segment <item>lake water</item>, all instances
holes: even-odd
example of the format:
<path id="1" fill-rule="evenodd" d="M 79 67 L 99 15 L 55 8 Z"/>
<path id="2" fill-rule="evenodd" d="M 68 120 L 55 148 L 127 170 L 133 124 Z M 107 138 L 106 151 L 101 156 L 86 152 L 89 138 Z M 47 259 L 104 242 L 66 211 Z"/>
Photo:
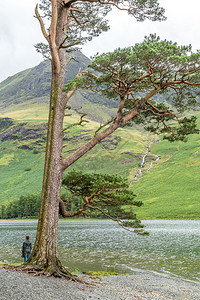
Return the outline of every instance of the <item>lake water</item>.
<path id="1" fill-rule="evenodd" d="M 168 275 L 178 276 L 189 280 L 200 281 L 200 221 L 142 221 L 146 226 L 146 230 L 150 231 L 150 236 L 138 236 L 130 232 L 124 230 L 115 223 L 111 221 L 60 221 L 58 238 L 59 252 L 61 260 L 66 267 L 71 271 L 78 271 L 82 272 L 103 270 L 101 271 L 115 271 L 121 273 L 131 273 L 136 269 L 150 270 Z M 21 245 L 26 234 L 29 234 L 33 243 L 36 233 L 37 221 L 0 221 L 0 261 L 13 262 L 18 263 L 22 262 L 21 253 Z"/>

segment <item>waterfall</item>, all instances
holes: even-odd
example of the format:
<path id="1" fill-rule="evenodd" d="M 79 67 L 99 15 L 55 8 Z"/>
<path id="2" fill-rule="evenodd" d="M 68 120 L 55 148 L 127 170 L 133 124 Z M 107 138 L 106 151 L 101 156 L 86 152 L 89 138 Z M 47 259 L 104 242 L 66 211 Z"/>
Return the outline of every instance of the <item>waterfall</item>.
<path id="1" fill-rule="evenodd" d="M 155 158 L 155 162 L 151 162 L 149 167 L 144 173 L 142 170 L 146 162 L 146 160 L 145 162 L 146 157 L 150 151 L 150 139 L 147 144 L 147 146 L 145 154 L 143 155 L 141 164 L 138 170 L 136 175 L 135 175 L 133 180 L 131 181 L 129 185 L 131 185 L 139 179 L 139 176 L 141 176 L 141 174 L 145 173 L 151 170 L 151 169 L 155 163 L 159 160 L 159 156 L 155 155 L 154 155 L 156 159 Z M 134 169 L 132 169 L 129 174 L 129 176 L 134 173 Z M 154 140 L 154 143 L 156 143 L 160 141 L 161 140 Z"/>

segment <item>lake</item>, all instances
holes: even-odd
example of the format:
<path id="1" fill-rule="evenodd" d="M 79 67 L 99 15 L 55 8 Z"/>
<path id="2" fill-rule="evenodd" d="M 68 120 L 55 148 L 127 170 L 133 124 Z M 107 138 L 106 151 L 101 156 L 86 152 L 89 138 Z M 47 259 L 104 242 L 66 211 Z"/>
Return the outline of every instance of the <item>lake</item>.
<path id="1" fill-rule="evenodd" d="M 168 275 L 176 276 L 195 281 L 200 281 L 200 221 L 167 221 L 159 221 L 142 221 L 146 226 L 145 230 L 150 231 L 150 236 L 138 236 L 121 228 L 115 223 L 111 221 L 59 221 L 59 228 L 58 241 L 60 258 L 64 265 L 72 272 L 77 271 L 81 272 L 94 271 L 115 271 L 122 274 L 131 273 L 136 269 L 150 270 Z M 18 263 L 22 262 L 21 253 L 21 248 L 25 235 L 29 234 L 33 243 L 36 233 L 37 221 L 0 221 L 0 261 Z"/>

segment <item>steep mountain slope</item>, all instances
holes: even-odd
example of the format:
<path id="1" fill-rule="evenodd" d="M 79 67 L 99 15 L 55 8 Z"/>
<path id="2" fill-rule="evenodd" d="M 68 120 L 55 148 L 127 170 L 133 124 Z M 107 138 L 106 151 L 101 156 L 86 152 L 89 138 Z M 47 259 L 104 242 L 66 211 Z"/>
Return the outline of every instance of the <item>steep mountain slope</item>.
<path id="1" fill-rule="evenodd" d="M 40 63 L 39 65 L 16 74 L 13 76 L 7 78 L 7 79 L 0 83 L 0 99 L 1 107 L 7 107 L 12 104 L 16 104 L 28 102 L 32 100 L 36 101 L 37 98 L 40 102 L 44 101 L 48 101 L 50 91 L 51 81 L 51 68 L 50 61 L 47 60 Z M 74 57 L 69 64 L 67 68 L 66 75 L 66 82 L 73 79 L 76 75 L 80 69 L 86 69 L 90 61 L 89 59 L 80 52 L 75 52 L 71 55 Z"/>
<path id="2" fill-rule="evenodd" d="M 42 61 L 40 64 L 33 68 L 28 69 L 8 78 L 0 83 L 0 109 L 1 113 L 7 113 L 9 109 L 12 110 L 23 110 L 28 108 L 26 106 L 48 103 L 49 99 L 51 80 L 51 67 L 49 61 Z M 113 101 L 105 98 L 100 95 L 97 95 L 89 91 L 79 90 L 73 96 L 70 101 L 72 108 L 81 108 L 87 114 L 89 119 L 96 120 L 101 122 L 106 120 L 114 114 L 114 110 L 117 104 Z M 74 78 L 80 69 L 85 70 L 90 62 L 90 60 L 80 52 L 75 52 L 70 55 L 75 59 L 71 60 L 66 70 L 66 82 Z M 90 106 L 92 102 L 93 107 Z"/>

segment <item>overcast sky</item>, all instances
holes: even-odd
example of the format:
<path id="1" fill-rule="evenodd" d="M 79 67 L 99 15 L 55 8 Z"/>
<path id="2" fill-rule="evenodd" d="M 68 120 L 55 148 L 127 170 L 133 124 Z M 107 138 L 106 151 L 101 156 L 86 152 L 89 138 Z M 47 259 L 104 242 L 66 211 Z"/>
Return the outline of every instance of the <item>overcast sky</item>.
<path id="1" fill-rule="evenodd" d="M 136 22 L 133 17 L 128 16 L 125 12 L 115 10 L 108 15 L 110 22 L 111 29 L 97 38 L 83 46 L 82 52 L 89 57 L 97 53 L 112 51 L 118 47 L 125 47 L 133 45 L 137 42 L 141 42 L 146 34 L 157 33 L 163 39 L 168 39 L 183 45 L 192 44 L 194 50 L 200 49 L 200 40 L 199 36 L 200 28 L 200 20 L 199 16 L 200 8 L 200 0 L 159 0 L 160 4 L 166 9 L 167 22 L 152 22 L 148 21 L 140 22 Z M 42 36 L 40 32 L 40 28 L 37 20 L 33 17 L 34 13 L 34 8 L 38 0 L 0 0 L 0 81 L 1 81 L 12 75 L 25 69 L 36 65 L 42 61 L 41 55 L 36 52 L 33 45 L 42 40 Z"/>

